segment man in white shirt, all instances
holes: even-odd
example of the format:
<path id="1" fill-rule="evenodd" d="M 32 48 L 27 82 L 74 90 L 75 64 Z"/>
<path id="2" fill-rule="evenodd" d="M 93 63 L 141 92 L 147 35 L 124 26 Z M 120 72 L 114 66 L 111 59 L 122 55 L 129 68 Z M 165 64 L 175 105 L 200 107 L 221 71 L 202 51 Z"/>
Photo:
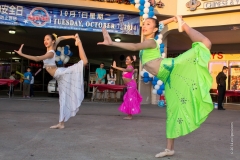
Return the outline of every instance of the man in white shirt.
<path id="1" fill-rule="evenodd" d="M 12 96 L 14 95 L 14 85 L 11 84 L 9 87 L 9 92 L 7 93 L 9 96 L 9 93 L 11 97 Z M 13 70 L 11 73 L 11 77 L 10 75 L 9 79 L 14 80 L 15 80 L 15 73 Z"/>
<path id="2" fill-rule="evenodd" d="M 34 87 L 33 89 L 34 85 L 34 75 L 32 75 L 32 78 L 30 82 L 30 97 L 33 97 L 34 95 Z"/>

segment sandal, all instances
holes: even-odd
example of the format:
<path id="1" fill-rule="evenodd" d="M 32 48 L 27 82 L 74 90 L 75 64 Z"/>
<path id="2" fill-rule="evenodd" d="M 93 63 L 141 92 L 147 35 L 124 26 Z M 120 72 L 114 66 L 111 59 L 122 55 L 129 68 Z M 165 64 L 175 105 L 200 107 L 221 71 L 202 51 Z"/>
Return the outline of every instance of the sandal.
<path id="1" fill-rule="evenodd" d="M 178 30 L 179 32 L 183 32 L 182 25 L 186 23 L 182 20 L 182 16 L 177 15 L 176 18 L 177 18 L 178 26 Z"/>
<path id="2" fill-rule="evenodd" d="M 50 129 L 64 129 L 65 127 L 61 125 L 57 124 L 58 125 L 51 126 Z"/>
<path id="3" fill-rule="evenodd" d="M 127 117 L 122 118 L 125 120 L 132 120 L 132 117 L 127 116 Z"/>
<path id="4" fill-rule="evenodd" d="M 174 150 L 165 149 L 165 151 L 163 152 L 161 152 L 155 155 L 156 158 L 162 158 L 160 157 L 170 156 L 174 155 Z"/>

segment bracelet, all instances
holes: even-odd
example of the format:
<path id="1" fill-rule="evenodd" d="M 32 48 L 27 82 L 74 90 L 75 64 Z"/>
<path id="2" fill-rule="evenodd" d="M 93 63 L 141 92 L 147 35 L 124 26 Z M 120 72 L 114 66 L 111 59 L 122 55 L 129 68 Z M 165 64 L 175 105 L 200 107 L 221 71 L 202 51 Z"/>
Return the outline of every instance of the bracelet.
<path id="1" fill-rule="evenodd" d="M 159 25 L 158 32 L 161 32 L 164 28 L 164 26 L 163 22 L 159 22 Z"/>

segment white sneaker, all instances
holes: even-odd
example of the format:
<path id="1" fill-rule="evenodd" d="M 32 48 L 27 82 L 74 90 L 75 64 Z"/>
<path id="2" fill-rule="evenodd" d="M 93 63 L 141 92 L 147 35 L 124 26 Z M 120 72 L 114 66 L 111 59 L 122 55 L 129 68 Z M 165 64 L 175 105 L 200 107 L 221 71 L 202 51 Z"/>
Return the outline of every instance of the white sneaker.
<path id="1" fill-rule="evenodd" d="M 163 152 L 161 152 L 155 155 L 156 158 L 162 158 L 160 157 L 170 156 L 174 155 L 174 150 L 165 149 L 165 151 Z"/>

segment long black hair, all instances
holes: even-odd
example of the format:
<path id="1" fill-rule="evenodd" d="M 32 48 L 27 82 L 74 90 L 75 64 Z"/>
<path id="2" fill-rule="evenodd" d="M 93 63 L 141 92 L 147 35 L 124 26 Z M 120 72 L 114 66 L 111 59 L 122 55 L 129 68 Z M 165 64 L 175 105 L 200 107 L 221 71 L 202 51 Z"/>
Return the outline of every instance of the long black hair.
<path id="1" fill-rule="evenodd" d="M 48 34 L 46 35 L 50 36 L 50 38 L 54 41 L 56 41 L 56 37 L 52 34 Z"/>
<path id="2" fill-rule="evenodd" d="M 158 30 L 155 32 L 155 36 L 159 34 L 159 21 L 157 19 L 153 18 L 148 18 L 146 19 L 150 19 L 154 21 L 155 25 L 155 26 Z"/>

